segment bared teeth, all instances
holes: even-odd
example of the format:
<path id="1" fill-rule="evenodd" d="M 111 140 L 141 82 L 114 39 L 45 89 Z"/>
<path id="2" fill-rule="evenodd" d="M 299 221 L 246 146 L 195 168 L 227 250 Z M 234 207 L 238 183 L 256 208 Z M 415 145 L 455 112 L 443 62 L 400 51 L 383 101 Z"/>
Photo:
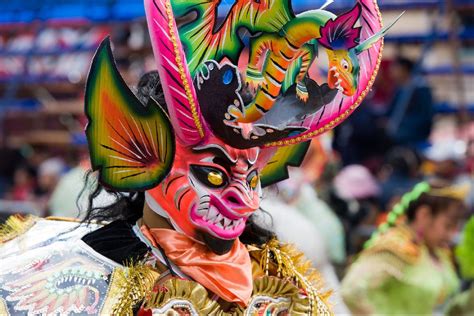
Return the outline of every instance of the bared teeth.
<path id="1" fill-rule="evenodd" d="M 215 207 L 211 206 L 208 210 L 203 208 L 196 210 L 197 214 L 203 217 L 208 223 L 208 224 L 212 224 L 224 230 L 232 231 L 236 229 L 244 223 L 244 218 L 233 220 L 226 217 L 221 214 Z"/>
<path id="2" fill-rule="evenodd" d="M 217 215 L 219 216 L 216 216 L 213 222 L 215 223 L 219 223 L 223 220 L 223 216 L 220 214 Z"/>
<path id="3" fill-rule="evenodd" d="M 208 208 L 204 207 L 205 208 L 201 208 L 197 209 L 196 214 L 202 217 L 203 217 L 207 214 L 208 210 Z"/>
<path id="4" fill-rule="evenodd" d="M 220 216 L 219 212 L 213 207 L 211 207 L 208 212 L 206 218 L 208 221 L 213 222 L 217 219 L 218 216 Z"/>

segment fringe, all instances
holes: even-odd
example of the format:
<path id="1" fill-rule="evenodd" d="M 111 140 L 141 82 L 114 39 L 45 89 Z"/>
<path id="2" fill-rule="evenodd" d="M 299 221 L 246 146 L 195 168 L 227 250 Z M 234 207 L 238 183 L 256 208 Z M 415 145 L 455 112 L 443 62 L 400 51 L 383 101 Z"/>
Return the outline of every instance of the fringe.
<path id="1" fill-rule="evenodd" d="M 318 315 L 332 315 L 328 299 L 333 291 L 320 292 L 323 287 L 323 282 L 321 277 L 317 270 L 312 267 L 311 261 L 307 260 L 302 252 L 292 245 L 288 244 L 281 244 L 275 239 L 263 246 L 260 264 L 265 273 L 268 275 L 270 261 L 275 262 L 277 266 L 277 277 L 281 277 L 293 279 L 297 285 L 305 291 L 309 301 L 311 314 Z"/>
<path id="2" fill-rule="evenodd" d="M 31 228 L 36 222 L 38 218 L 34 216 L 30 215 L 25 216 L 19 215 L 13 215 L 8 218 L 4 224 L 0 225 L 0 244 L 4 243 L 13 239 L 23 234 Z"/>
<path id="3" fill-rule="evenodd" d="M 119 293 L 119 297 L 116 304 L 113 307 L 112 314 L 118 316 L 127 315 L 133 315 L 134 308 L 146 298 L 152 291 L 155 281 L 159 275 L 159 274 L 150 267 L 143 264 L 136 264 L 130 263 L 127 267 L 116 269 L 113 274 L 114 284 Z"/>

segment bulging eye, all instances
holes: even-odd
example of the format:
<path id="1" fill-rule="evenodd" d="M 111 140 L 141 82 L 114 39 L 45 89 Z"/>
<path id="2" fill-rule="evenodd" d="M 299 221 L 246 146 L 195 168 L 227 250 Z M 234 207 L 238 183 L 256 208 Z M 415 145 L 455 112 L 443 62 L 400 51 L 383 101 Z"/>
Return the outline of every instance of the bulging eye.
<path id="1" fill-rule="evenodd" d="M 226 174 L 222 171 L 216 168 L 205 166 L 196 165 L 192 165 L 191 170 L 194 176 L 202 183 L 212 188 L 219 188 L 224 186 L 228 183 Z"/>
<path id="2" fill-rule="evenodd" d="M 347 60 L 346 59 L 342 59 L 341 62 L 341 66 L 342 66 L 344 70 L 349 70 L 349 64 Z"/>
<path id="3" fill-rule="evenodd" d="M 224 84 L 226 85 L 230 84 L 233 80 L 233 73 L 231 69 L 229 69 L 223 74 L 223 78 L 222 79 Z"/>
<path id="4" fill-rule="evenodd" d="M 250 174 L 248 178 L 248 182 L 251 189 L 256 189 L 258 185 L 259 181 L 259 177 L 257 173 L 258 172 L 254 172 Z"/>
<path id="5" fill-rule="evenodd" d="M 214 171 L 212 171 L 208 173 L 207 178 L 208 182 L 215 186 L 220 186 L 224 183 L 224 179 L 222 174 L 218 172 Z"/>

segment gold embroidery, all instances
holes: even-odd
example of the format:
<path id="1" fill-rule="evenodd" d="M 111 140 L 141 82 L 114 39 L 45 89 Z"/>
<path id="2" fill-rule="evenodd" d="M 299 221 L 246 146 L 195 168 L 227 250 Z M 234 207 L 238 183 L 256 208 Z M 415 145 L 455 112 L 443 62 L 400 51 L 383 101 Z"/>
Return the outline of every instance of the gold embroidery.
<path id="1" fill-rule="evenodd" d="M 207 290 L 201 285 L 193 281 L 176 278 L 171 278 L 164 282 L 156 285 L 148 295 L 143 306 L 146 309 L 153 309 L 155 313 L 168 315 L 169 312 L 174 312 L 183 311 L 187 314 L 192 315 L 213 315 L 221 313 L 219 304 L 215 301 L 209 299 Z"/>
<path id="2" fill-rule="evenodd" d="M 274 315 L 284 314 L 291 315 L 309 315 L 309 308 L 308 299 L 304 297 L 300 294 L 300 289 L 288 280 L 280 279 L 276 277 L 268 276 L 264 276 L 259 278 L 254 279 L 252 297 L 246 309 L 240 308 L 235 312 L 247 315 L 265 315 L 269 314 Z"/>

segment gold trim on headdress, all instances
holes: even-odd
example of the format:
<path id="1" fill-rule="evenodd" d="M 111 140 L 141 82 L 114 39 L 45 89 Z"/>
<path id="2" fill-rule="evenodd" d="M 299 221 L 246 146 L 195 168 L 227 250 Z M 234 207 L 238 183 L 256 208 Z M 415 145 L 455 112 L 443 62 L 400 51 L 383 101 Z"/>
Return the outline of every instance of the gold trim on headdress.
<path id="1" fill-rule="evenodd" d="M 461 200 L 465 200 L 467 197 L 469 193 L 470 189 L 470 185 L 466 183 L 465 184 L 459 185 L 454 185 L 446 187 L 440 188 L 434 188 L 432 187 L 428 193 L 429 195 L 441 197 L 451 198 Z"/>

